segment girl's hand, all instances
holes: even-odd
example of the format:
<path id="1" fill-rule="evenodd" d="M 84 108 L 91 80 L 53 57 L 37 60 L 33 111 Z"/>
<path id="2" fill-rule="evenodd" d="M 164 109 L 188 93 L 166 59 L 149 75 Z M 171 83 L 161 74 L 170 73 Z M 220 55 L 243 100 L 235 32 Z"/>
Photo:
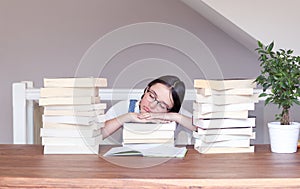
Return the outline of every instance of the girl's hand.
<path id="1" fill-rule="evenodd" d="M 167 123 L 168 122 L 173 121 L 172 118 L 172 113 L 152 113 L 144 112 L 146 113 L 141 113 L 137 115 L 138 118 L 144 120 L 152 121 L 157 122 L 163 122 Z"/>
<path id="2" fill-rule="evenodd" d="M 123 114 L 125 115 L 121 116 L 118 118 L 116 118 L 121 120 L 119 120 L 121 125 L 122 125 L 126 122 L 138 122 L 142 123 L 149 122 L 153 122 L 158 123 L 165 122 L 164 120 L 156 119 L 155 118 L 150 116 L 147 114 L 141 116 L 141 115 L 142 114 L 138 113 L 130 112 L 132 113 Z"/>
<path id="3" fill-rule="evenodd" d="M 139 118 L 139 113 L 137 113 L 131 112 L 133 113 L 129 113 L 125 114 L 125 121 L 124 119 L 123 123 L 126 122 L 148 122 L 148 120 Z"/>

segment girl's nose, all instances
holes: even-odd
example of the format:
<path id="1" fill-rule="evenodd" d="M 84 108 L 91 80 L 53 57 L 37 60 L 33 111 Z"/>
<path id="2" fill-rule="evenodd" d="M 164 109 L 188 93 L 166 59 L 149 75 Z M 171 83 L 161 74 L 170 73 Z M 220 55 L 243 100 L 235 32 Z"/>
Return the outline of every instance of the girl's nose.
<path id="1" fill-rule="evenodd" d="M 154 101 L 149 103 L 149 107 L 153 109 L 156 108 L 157 104 L 158 104 L 157 101 Z"/>

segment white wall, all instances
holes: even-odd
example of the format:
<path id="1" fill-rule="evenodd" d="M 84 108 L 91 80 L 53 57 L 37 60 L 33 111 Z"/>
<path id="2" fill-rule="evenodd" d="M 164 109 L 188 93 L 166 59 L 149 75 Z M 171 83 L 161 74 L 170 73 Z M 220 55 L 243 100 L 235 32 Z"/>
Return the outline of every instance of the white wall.
<path id="1" fill-rule="evenodd" d="M 14 0 L 0 0 L 0 84 L 1 88 L 0 99 L 0 143 L 12 143 L 12 106 L 11 89 L 12 83 L 26 80 L 33 81 L 36 87 L 42 87 L 43 77 L 70 77 L 75 76 L 81 60 L 88 49 L 100 38 L 114 30 L 127 25 L 144 22 L 154 22 L 165 23 L 177 26 L 193 34 L 205 44 L 214 57 L 219 69 L 212 70 L 208 73 L 202 72 L 211 66 L 211 62 L 207 61 L 208 51 L 199 51 L 198 47 L 186 42 L 184 38 L 178 37 L 173 39 L 179 40 L 202 59 L 197 63 L 177 49 L 155 44 L 148 44 L 133 46 L 120 52 L 106 64 L 100 61 L 97 66 L 105 66 L 99 76 L 108 78 L 109 88 L 116 86 L 121 87 L 141 87 L 153 77 L 167 73 L 175 74 L 184 73 L 186 85 L 191 89 L 193 78 L 204 78 L 208 75 L 220 72 L 222 77 L 226 78 L 239 77 L 253 78 L 259 73 L 259 65 L 256 54 L 239 43 L 207 20 L 185 4 L 178 0 L 76 0 L 28 0 L 24 1 Z M 139 35 L 130 35 L 125 38 L 120 38 L 119 41 L 134 39 Z M 124 70 L 135 67 L 132 65 L 140 65 L 131 72 L 124 75 Z M 94 73 L 98 67 L 92 67 L 89 73 Z M 159 64 L 156 60 L 161 60 L 160 63 L 167 63 L 169 66 Z M 119 80 L 120 72 L 125 79 Z M 150 60 L 153 64 L 148 63 L 146 67 L 142 67 Z M 105 53 L 107 49 L 105 49 L 97 54 Z M 165 37 L 171 37 L 167 33 Z"/>
<path id="2" fill-rule="evenodd" d="M 300 5 L 300 0 L 284 0 L 286 1 L 278 0 L 201 0 L 211 7 L 216 11 L 246 32 L 255 39 L 260 40 L 264 43 L 268 44 L 273 41 L 275 42 L 275 48 L 294 49 L 295 54 L 300 55 L 300 39 L 299 35 L 300 31 L 300 27 L 299 23 L 300 19 L 300 13 L 299 9 Z"/>

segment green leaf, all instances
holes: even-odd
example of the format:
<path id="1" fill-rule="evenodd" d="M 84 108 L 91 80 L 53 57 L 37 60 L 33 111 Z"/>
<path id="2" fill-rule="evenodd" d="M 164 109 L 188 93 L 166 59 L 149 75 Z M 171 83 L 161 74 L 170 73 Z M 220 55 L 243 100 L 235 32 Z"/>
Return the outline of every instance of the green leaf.
<path id="1" fill-rule="evenodd" d="M 258 46 L 261 48 L 263 48 L 263 44 L 259 41 L 258 42 Z"/>
<path id="2" fill-rule="evenodd" d="M 262 93 L 258 96 L 260 97 L 264 97 L 269 95 L 265 93 Z"/>
<path id="3" fill-rule="evenodd" d="M 272 51 L 274 44 L 274 42 L 272 42 L 268 47 L 267 51 L 270 52 Z"/>
<path id="4" fill-rule="evenodd" d="M 289 49 L 287 52 L 287 54 L 292 54 L 293 52 L 293 50 Z"/>

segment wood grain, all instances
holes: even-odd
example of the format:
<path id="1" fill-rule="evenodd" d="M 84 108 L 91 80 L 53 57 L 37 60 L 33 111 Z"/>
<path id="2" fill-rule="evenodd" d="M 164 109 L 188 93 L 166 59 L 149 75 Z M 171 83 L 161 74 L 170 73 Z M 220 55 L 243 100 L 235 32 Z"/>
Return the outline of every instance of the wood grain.
<path id="1" fill-rule="evenodd" d="M 107 188 L 113 187 L 122 188 L 162 188 L 183 188 L 188 187 L 219 188 L 236 187 L 259 188 L 270 187 L 299 188 L 300 184 L 300 153 L 288 154 L 281 154 L 271 153 L 268 145 L 257 145 L 255 153 L 231 154 L 199 154 L 192 146 L 188 146 L 188 152 L 185 158 L 181 159 L 171 158 L 119 157 L 105 157 L 100 156 L 110 147 L 101 147 L 100 151 L 100 155 L 43 155 L 42 151 L 43 147 L 39 145 L 18 145 L 0 144 L 0 188 L 6 187 L 23 188 L 49 187 L 50 188 L 74 188 L 78 187 Z"/>

